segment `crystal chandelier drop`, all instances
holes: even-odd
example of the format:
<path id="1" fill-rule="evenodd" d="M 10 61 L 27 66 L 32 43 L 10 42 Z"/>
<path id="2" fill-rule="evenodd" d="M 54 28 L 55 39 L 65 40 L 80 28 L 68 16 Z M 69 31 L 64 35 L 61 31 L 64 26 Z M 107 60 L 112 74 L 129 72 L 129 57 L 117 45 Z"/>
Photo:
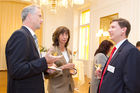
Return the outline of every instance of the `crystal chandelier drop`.
<path id="1" fill-rule="evenodd" d="M 22 0 L 25 1 L 30 2 L 41 5 L 42 6 L 43 5 L 49 7 L 51 11 L 56 11 L 56 8 L 61 7 L 67 8 L 69 6 L 73 7 L 74 3 L 76 5 L 80 5 L 84 4 L 84 0 Z"/>

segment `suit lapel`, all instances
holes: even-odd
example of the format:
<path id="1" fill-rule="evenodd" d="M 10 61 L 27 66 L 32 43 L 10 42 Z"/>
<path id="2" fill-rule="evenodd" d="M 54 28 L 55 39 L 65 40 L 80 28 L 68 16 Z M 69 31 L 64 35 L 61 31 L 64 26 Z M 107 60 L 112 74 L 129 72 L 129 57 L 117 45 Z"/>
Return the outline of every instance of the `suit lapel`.
<path id="1" fill-rule="evenodd" d="M 111 65 L 114 61 L 119 55 L 122 50 L 128 42 L 128 40 L 124 41 L 123 43 L 119 48 L 113 57 L 110 62 Z"/>
<path id="2" fill-rule="evenodd" d="M 58 51 L 58 55 L 63 55 L 60 49 L 57 47 L 56 48 L 57 53 Z M 63 64 L 66 64 L 67 63 L 64 57 L 64 55 L 62 59 L 63 60 Z"/>
<path id="3" fill-rule="evenodd" d="M 32 39 L 32 42 L 34 46 L 33 46 L 37 52 L 39 56 L 38 49 L 37 48 L 34 40 L 33 37 L 30 32 L 26 27 L 22 26 L 21 29 L 23 32 L 27 32 L 26 33 L 30 39 L 31 41 Z"/>
<path id="4" fill-rule="evenodd" d="M 123 43 L 116 52 L 112 59 L 111 60 L 109 64 L 109 65 L 114 64 L 112 63 L 116 61 L 113 61 L 117 58 L 124 47 L 128 42 L 128 40 L 124 41 Z M 104 70 L 105 69 L 103 69 L 102 74 Z M 106 74 L 108 71 L 105 72 L 105 73 Z M 107 59 L 107 61 L 108 61 L 108 60 Z M 106 64 L 105 65 L 106 67 Z M 105 68 L 105 67 L 104 66 L 104 68 Z"/>
<path id="5" fill-rule="evenodd" d="M 62 53 L 58 47 L 56 47 L 56 51 L 58 52 L 58 55 L 63 55 Z M 70 55 L 69 51 L 66 49 L 68 55 L 69 61 L 70 62 L 71 62 Z M 64 63 L 65 65 L 67 63 L 65 57 L 64 59 L 64 55 L 63 57 Z"/>

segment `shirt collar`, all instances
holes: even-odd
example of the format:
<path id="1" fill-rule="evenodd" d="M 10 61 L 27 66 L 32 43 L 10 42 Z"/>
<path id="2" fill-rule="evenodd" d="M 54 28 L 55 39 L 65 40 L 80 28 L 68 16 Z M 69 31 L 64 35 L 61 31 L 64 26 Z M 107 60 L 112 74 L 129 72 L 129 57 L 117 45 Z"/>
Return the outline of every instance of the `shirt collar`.
<path id="1" fill-rule="evenodd" d="M 30 32 L 33 37 L 35 34 L 35 33 L 32 29 L 27 26 L 24 25 L 24 27 L 26 27 Z"/>
<path id="2" fill-rule="evenodd" d="M 123 40 L 119 42 L 119 43 L 115 45 L 116 49 L 114 52 L 112 58 L 122 44 L 126 39 Z"/>
<path id="3" fill-rule="evenodd" d="M 116 45 L 117 50 L 118 49 L 126 39 L 125 39 L 121 41 L 117 44 Z"/>

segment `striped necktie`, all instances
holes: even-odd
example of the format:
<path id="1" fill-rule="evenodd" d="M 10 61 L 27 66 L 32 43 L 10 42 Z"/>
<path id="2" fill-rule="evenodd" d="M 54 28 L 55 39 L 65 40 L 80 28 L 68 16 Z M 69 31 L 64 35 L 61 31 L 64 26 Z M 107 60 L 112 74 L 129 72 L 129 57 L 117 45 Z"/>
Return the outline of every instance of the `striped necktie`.
<path id="1" fill-rule="evenodd" d="M 36 46 L 37 49 L 40 56 L 40 54 L 38 42 L 37 36 L 34 34 L 33 36 Z"/>
<path id="2" fill-rule="evenodd" d="M 38 40 L 36 35 L 33 35 L 34 40 L 36 45 L 36 48 L 38 48 Z"/>
<path id="3" fill-rule="evenodd" d="M 41 54 L 39 50 L 38 41 L 37 36 L 34 34 L 33 36 L 36 46 L 37 49 L 40 57 L 41 57 Z M 42 71 L 42 76 L 44 80 L 44 73 Z"/>

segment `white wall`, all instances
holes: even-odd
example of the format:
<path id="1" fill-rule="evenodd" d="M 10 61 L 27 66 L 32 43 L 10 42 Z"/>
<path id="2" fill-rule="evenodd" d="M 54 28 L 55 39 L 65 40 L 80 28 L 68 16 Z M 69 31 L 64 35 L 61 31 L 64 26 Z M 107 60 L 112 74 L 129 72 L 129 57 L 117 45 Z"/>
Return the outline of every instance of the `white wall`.
<path id="1" fill-rule="evenodd" d="M 94 29 L 98 29 L 97 28 L 99 29 L 99 23 L 98 22 L 100 18 L 101 17 L 109 15 L 116 13 L 119 13 L 119 17 L 125 18 L 125 19 L 129 20 L 132 26 L 132 27 L 129 38 L 127 38 L 131 41 L 129 42 L 132 42 L 134 45 L 136 41 L 140 39 L 139 34 L 140 36 L 140 29 L 139 31 L 140 25 L 139 27 L 140 17 L 139 19 L 140 12 L 139 10 L 140 6 L 138 6 L 140 3 L 140 1 L 138 0 L 122 0 L 124 1 L 120 0 L 106 0 L 105 3 L 101 3 L 105 1 L 104 0 L 98 0 L 98 4 L 95 6 L 94 4 L 93 6 L 91 10 L 92 10 L 91 13 L 92 11 L 94 16 L 90 17 L 94 19 L 94 23 L 97 24 L 98 24 L 98 26 L 96 26 L 93 24 Z"/>
<path id="2" fill-rule="evenodd" d="M 56 15 L 55 13 L 51 13 L 48 9 L 44 7 L 43 10 L 44 17 L 43 32 L 43 46 L 47 47 L 45 48 L 50 48 L 52 45 L 52 35 L 56 28 L 60 26 L 65 26 L 69 28 L 70 30 L 71 36 L 69 44 L 69 47 L 72 48 L 72 40 L 73 24 L 73 9 L 71 8 L 61 8 L 57 10 Z"/>

